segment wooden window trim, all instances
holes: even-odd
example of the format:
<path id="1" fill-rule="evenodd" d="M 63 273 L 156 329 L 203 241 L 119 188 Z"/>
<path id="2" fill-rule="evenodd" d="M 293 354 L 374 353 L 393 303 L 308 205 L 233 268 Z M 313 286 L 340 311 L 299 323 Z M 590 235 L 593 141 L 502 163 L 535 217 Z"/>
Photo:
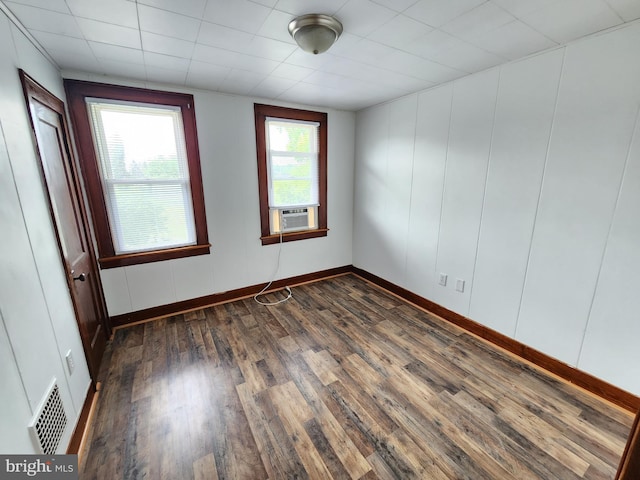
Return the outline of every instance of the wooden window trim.
<path id="1" fill-rule="evenodd" d="M 109 268 L 146 263 L 211 253 L 208 238 L 204 199 L 195 114 L 194 100 L 192 95 L 83 81 L 64 79 L 64 84 L 77 145 L 82 173 L 92 216 L 98 252 L 98 260 L 101 268 Z M 97 158 L 93 141 L 88 110 L 85 101 L 86 97 L 91 97 L 180 107 L 182 115 L 187 153 L 187 158 L 196 235 L 196 244 L 191 246 L 161 249 L 150 251 L 117 255 L 113 244 L 111 228 L 109 223 Z"/>
<path id="2" fill-rule="evenodd" d="M 265 122 L 267 117 L 281 118 L 285 120 L 298 120 L 319 122 L 319 149 L 318 153 L 319 175 L 319 190 L 318 225 L 317 229 L 282 234 L 282 241 L 286 242 L 327 236 L 327 137 L 327 113 L 260 104 L 254 104 L 257 156 L 261 230 L 261 238 L 262 245 L 268 245 L 280 243 L 280 234 L 270 234 L 270 224 L 268 198 L 267 160 Z"/>

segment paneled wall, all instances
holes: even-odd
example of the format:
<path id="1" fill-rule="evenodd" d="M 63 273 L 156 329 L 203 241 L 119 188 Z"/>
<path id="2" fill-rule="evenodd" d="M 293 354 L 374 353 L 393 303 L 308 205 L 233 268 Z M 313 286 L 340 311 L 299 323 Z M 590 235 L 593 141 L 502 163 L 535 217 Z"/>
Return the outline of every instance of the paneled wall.
<path id="1" fill-rule="evenodd" d="M 587 38 L 561 48 L 457 80 L 445 85 L 359 112 L 357 118 L 355 198 L 354 264 L 498 331 L 627 390 L 640 395 L 640 350 L 635 339 L 640 338 L 640 187 L 640 128 L 637 121 L 640 104 L 640 24 L 636 24 Z M 441 274 L 447 275 L 446 285 L 439 285 Z M 457 290 L 458 280 L 465 281 L 461 292 Z"/>
<path id="2" fill-rule="evenodd" d="M 18 74 L 19 66 L 61 99 L 63 95 L 62 83 L 57 67 L 48 61 L 0 10 L 0 168 L 0 453 L 28 453 L 37 451 L 31 440 L 27 427 L 54 378 L 57 382 L 68 419 L 68 423 L 58 451 L 64 453 L 89 387 L 90 379 L 58 249 L 32 138 L 28 115 Z M 68 372 L 64 356 L 70 349 L 77 365 L 72 375 Z"/>
<path id="3" fill-rule="evenodd" d="M 64 77 L 111 83 L 117 83 L 159 89 L 180 90 L 194 95 L 209 240 L 212 245 L 211 254 L 202 256 L 103 270 L 101 271 L 109 315 L 116 315 L 267 282 L 272 278 L 277 265 L 279 245 L 261 246 L 254 115 L 254 101 L 263 104 L 265 100 L 145 83 L 139 83 L 74 72 L 63 72 Z M 328 236 L 283 244 L 278 278 L 285 278 L 351 264 L 355 119 L 354 112 L 328 110 Z M 315 108 L 287 104 L 295 108 Z"/>

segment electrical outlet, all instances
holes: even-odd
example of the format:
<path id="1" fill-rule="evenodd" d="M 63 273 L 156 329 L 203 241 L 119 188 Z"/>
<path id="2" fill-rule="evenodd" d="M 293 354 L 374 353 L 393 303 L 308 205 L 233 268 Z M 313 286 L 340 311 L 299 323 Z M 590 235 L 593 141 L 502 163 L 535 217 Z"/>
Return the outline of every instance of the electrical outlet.
<path id="1" fill-rule="evenodd" d="M 448 278 L 447 274 L 441 273 L 439 275 L 439 285 L 444 286 L 446 286 L 447 282 L 447 278 Z"/>
<path id="2" fill-rule="evenodd" d="M 465 282 L 465 281 L 461 279 L 457 279 L 456 282 L 456 291 L 460 292 L 460 293 L 464 292 Z"/>
<path id="3" fill-rule="evenodd" d="M 71 350 L 69 350 L 65 356 L 69 373 L 69 374 L 73 374 L 75 368 L 75 364 Z"/>

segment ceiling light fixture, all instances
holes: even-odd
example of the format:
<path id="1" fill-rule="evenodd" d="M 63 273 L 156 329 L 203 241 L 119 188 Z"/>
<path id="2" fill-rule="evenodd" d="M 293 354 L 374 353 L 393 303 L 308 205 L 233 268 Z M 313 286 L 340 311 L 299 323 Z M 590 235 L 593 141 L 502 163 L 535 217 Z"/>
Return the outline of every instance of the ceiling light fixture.
<path id="1" fill-rule="evenodd" d="M 288 28 L 289 32 L 296 42 L 304 51 L 315 54 L 322 53 L 326 51 L 336 42 L 343 30 L 342 24 L 335 18 L 327 15 L 319 14 L 308 14 L 296 18 L 290 22 Z"/>

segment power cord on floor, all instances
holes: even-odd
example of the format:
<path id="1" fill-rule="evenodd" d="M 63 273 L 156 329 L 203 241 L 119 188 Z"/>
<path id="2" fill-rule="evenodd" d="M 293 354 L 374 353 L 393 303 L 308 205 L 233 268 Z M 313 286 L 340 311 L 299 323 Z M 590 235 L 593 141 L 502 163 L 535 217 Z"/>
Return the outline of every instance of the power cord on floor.
<path id="1" fill-rule="evenodd" d="M 292 298 L 293 295 L 290 287 L 286 286 L 284 288 L 288 293 L 287 297 L 275 302 L 265 302 L 261 301 L 258 297 L 262 295 L 271 285 L 275 279 L 280 267 L 280 259 L 282 251 L 283 237 L 282 231 L 280 231 L 279 235 L 279 250 L 278 252 L 276 268 L 268 284 L 257 294 L 253 297 L 256 302 L 261 305 L 266 306 L 274 306 L 285 302 Z"/>

